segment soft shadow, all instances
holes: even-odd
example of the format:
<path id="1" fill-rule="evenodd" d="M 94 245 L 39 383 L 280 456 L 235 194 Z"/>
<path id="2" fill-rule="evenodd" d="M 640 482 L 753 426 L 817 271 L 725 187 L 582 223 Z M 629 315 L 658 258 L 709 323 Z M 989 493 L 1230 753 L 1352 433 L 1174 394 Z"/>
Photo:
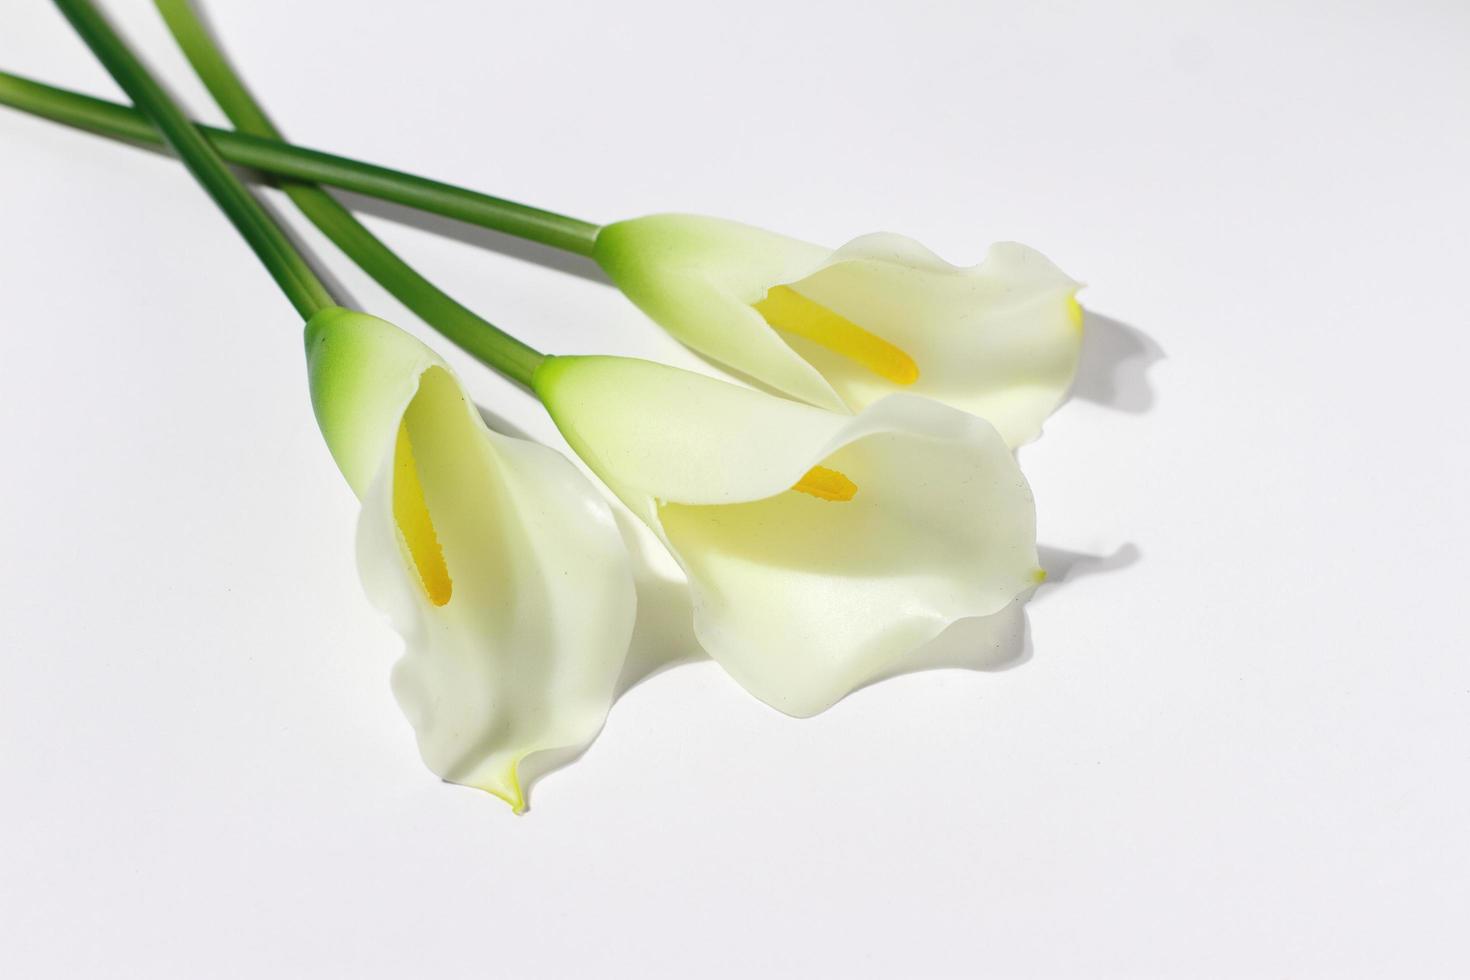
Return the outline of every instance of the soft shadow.
<path id="1" fill-rule="evenodd" d="M 1146 412 L 1153 406 L 1155 395 L 1148 376 L 1151 366 L 1165 357 L 1161 347 L 1146 334 L 1120 321 L 1086 310 L 1084 325 L 1084 336 L 1077 375 L 1071 396 L 1134 414 Z"/>
<path id="2" fill-rule="evenodd" d="M 863 687 L 902 675 L 937 669 L 960 669 L 988 672 L 1004 671 L 1027 663 L 1033 655 L 1025 606 L 1033 597 L 1051 593 L 1060 585 L 1084 576 L 1120 570 L 1138 562 L 1141 552 L 1129 542 L 1108 555 L 1095 555 L 1042 546 L 1039 550 L 1042 565 L 1048 573 L 1047 581 L 1029 595 L 1023 596 L 991 616 L 965 619 L 952 624 L 933 640 L 866 682 Z"/>
<path id="3" fill-rule="evenodd" d="M 333 300 L 342 306 L 351 309 L 360 308 L 339 278 L 316 255 L 282 217 L 280 212 L 273 204 L 257 194 L 255 199 L 287 237 L 314 274 L 319 278 Z M 202 4 L 193 1 L 190 5 L 196 18 L 231 71 L 235 71 L 235 67 L 219 37 Z M 274 179 L 247 168 L 234 167 L 236 172 L 242 179 L 274 187 L 278 184 Z M 124 140 L 134 146 L 177 159 L 176 154 L 168 147 Z M 179 106 L 185 104 L 165 81 L 160 83 Z M 237 76 L 244 77 L 236 71 Z"/>
<path id="4" fill-rule="evenodd" d="M 482 405 L 476 403 L 476 408 L 486 426 L 498 433 L 528 442 L 540 442 L 523 429 Z"/>
<path id="5" fill-rule="evenodd" d="M 253 195 L 263 209 L 267 212 L 306 262 L 308 266 L 322 282 L 331 298 L 340 306 L 355 310 L 361 308 L 351 293 L 326 263 L 322 261 L 293 228 L 282 217 L 275 205 L 260 194 Z"/>
<path id="6" fill-rule="evenodd" d="M 636 619 L 627 659 L 617 684 L 617 697 L 622 696 L 644 681 L 676 665 L 708 659 L 693 633 L 692 605 L 688 585 L 660 544 L 645 527 L 623 508 L 615 505 L 614 515 L 630 555 L 638 601 Z"/>
<path id="7" fill-rule="evenodd" d="M 626 658 L 614 689 L 614 703 L 644 681 L 676 665 L 708 659 L 693 634 L 692 605 L 686 581 L 658 540 L 619 503 L 610 502 L 615 522 L 629 556 L 637 602 L 635 621 Z M 518 773 L 527 810 L 531 808 L 537 785 L 544 777 L 577 761 L 590 747 L 595 738 L 586 745 L 535 752 L 520 763 Z M 475 405 L 486 426 L 499 433 L 527 441 L 540 442 L 523 430 L 488 408 Z"/>
<path id="8" fill-rule="evenodd" d="M 549 268 L 605 285 L 612 283 L 598 266 L 589 259 L 541 244 L 518 238 L 480 226 L 356 193 L 333 189 L 333 193 L 349 209 L 452 239 L 525 262 Z"/>
<path id="9" fill-rule="evenodd" d="M 1040 591 L 1049 591 L 1056 586 L 1085 576 L 1119 570 L 1135 564 L 1141 558 L 1141 551 L 1134 543 L 1129 542 L 1120 546 L 1109 555 L 1097 555 L 1044 546 L 1038 548 L 1041 564 L 1047 574 L 1047 578 Z"/>
<path id="10" fill-rule="evenodd" d="M 610 281 L 595 264 L 588 259 L 533 242 L 523 240 L 479 226 L 370 197 L 329 187 L 332 194 L 351 210 L 383 218 L 528 262 L 608 285 Z M 214 26 L 206 4 L 192 2 L 191 7 L 194 15 L 236 77 L 246 77 L 235 64 Z M 345 306 L 356 308 L 348 291 L 313 255 L 303 249 L 309 264 L 336 298 Z M 249 182 L 277 186 L 276 178 L 250 168 L 233 167 L 240 177 Z M 167 147 L 128 140 L 120 140 L 139 148 L 165 156 L 175 156 Z M 300 242 L 287 226 L 287 233 L 299 247 Z"/>
<path id="11" fill-rule="evenodd" d="M 674 665 L 707 659 L 693 632 L 691 599 L 687 583 L 670 556 L 649 530 L 619 503 L 610 500 L 609 504 L 630 559 L 637 598 L 637 613 L 626 661 L 616 686 L 616 694 L 619 698 L 647 679 Z M 531 442 L 540 442 L 522 429 L 486 407 L 477 404 L 478 412 L 487 426 L 498 433 Z"/>
<path id="12" fill-rule="evenodd" d="M 322 185 L 353 213 L 370 215 L 451 239 L 525 262 L 549 268 L 610 287 L 611 281 L 594 262 L 584 257 L 518 238 L 480 226 L 334 187 Z M 231 169 L 246 183 L 275 187 L 278 180 L 271 175 L 250 167 L 232 164 Z M 153 155 L 177 161 L 177 157 L 165 146 L 123 138 L 111 138 L 116 142 Z"/>
<path id="13" fill-rule="evenodd" d="M 1028 626 L 1023 607 L 1024 600 L 1017 600 L 991 616 L 965 619 L 953 623 L 935 638 L 865 683 L 863 687 L 906 674 L 946 668 L 993 672 L 1012 668 L 1030 660 L 1031 651 L 1028 639 Z"/>
<path id="14" fill-rule="evenodd" d="M 1028 662 L 1033 657 L 1025 606 L 1035 595 L 1053 593 L 1059 586 L 1086 576 L 1121 570 L 1137 562 L 1141 554 L 1136 545 L 1128 542 L 1106 556 L 1048 547 L 1038 548 L 1047 582 L 990 616 L 958 620 L 929 642 L 857 687 L 855 691 L 901 675 L 939 669 L 959 669 L 988 672 L 1004 671 Z M 656 539 L 626 509 L 613 504 L 614 515 L 632 561 L 639 606 L 627 659 L 615 689 L 618 699 L 644 681 L 680 664 L 707 659 L 692 630 L 692 609 L 688 586 Z M 579 759 L 585 748 L 538 753 L 524 761 L 520 770 L 528 808 L 535 785 L 542 777 Z"/>
<path id="15" fill-rule="evenodd" d="M 692 629 L 692 609 L 688 586 L 653 535 L 618 503 L 611 508 L 630 557 L 637 599 L 636 618 L 625 663 L 615 686 L 614 703 L 642 682 L 677 665 L 708 659 L 696 640 Z M 591 746 L 591 741 L 585 746 L 543 751 L 527 757 L 518 769 L 527 810 L 531 808 L 537 784 L 546 776 L 577 761 Z"/>

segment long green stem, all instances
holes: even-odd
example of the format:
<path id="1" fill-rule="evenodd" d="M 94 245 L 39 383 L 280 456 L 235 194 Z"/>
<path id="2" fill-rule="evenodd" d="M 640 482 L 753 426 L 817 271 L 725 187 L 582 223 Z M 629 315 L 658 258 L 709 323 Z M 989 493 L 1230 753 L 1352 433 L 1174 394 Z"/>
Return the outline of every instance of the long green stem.
<path id="1" fill-rule="evenodd" d="M 220 156 L 88 0 L 55 0 L 56 4 L 130 98 L 148 118 L 254 250 L 296 308 L 306 320 L 320 309 L 335 305 L 332 296 L 288 238 L 238 180 Z"/>
<path id="2" fill-rule="evenodd" d="M 312 182 L 374 197 L 474 224 L 583 256 L 591 256 L 599 225 L 415 175 L 261 137 L 201 125 L 195 126 L 228 161 L 280 177 Z M 53 120 L 112 137 L 150 143 L 162 142 L 143 115 L 126 106 L 0 72 L 0 102 Z"/>
<path id="3" fill-rule="evenodd" d="M 483 319 L 445 293 L 400 258 L 325 190 L 309 182 L 282 179 L 280 186 L 302 213 L 365 271 L 431 326 L 487 365 L 527 387 L 543 355 Z M 156 0 L 156 4 L 182 50 L 222 109 L 242 133 L 278 140 L 282 136 L 244 85 L 193 10 L 189 0 Z"/>

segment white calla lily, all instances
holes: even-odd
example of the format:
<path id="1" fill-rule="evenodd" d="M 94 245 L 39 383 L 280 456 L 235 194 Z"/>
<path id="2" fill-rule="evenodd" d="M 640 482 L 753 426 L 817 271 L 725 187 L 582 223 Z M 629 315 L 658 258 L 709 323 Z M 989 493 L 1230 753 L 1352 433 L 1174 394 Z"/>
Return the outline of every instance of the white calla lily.
<path id="1" fill-rule="evenodd" d="M 1035 250 L 1016 243 L 995 243 L 980 266 L 954 267 L 911 239 L 885 233 L 865 235 L 834 251 L 743 224 L 699 216 L 670 214 L 648 216 L 606 225 L 597 234 L 594 257 L 622 291 L 660 325 L 691 348 L 785 394 L 831 410 L 860 410 L 889 394 L 902 391 L 928 397 L 990 420 L 1012 448 L 1034 438 L 1073 383 L 1080 350 L 1083 316 L 1074 294 L 1082 287 Z"/>
<path id="2" fill-rule="evenodd" d="M 1039 582 L 1033 501 L 1029 487 L 1004 441 L 988 422 L 926 399 L 894 394 L 856 415 L 827 411 L 650 362 L 610 357 L 555 357 L 544 362 L 534 378 L 535 389 L 572 448 L 666 544 L 691 580 L 696 634 L 707 651 L 748 691 L 789 715 L 813 715 L 883 673 L 956 620 L 995 613 Z"/>
<path id="3" fill-rule="evenodd" d="M 312 405 L 334 457 L 363 506 L 357 533 L 359 569 L 368 595 L 404 637 L 406 648 L 392 675 L 395 695 L 414 729 L 425 764 L 445 780 L 481 788 L 523 810 L 523 786 L 540 771 L 585 747 L 600 730 L 612 701 L 632 630 L 635 603 L 630 563 L 607 502 L 570 462 L 550 448 L 491 432 L 447 365 L 422 343 L 383 320 L 333 307 L 316 314 L 306 326 Z"/>

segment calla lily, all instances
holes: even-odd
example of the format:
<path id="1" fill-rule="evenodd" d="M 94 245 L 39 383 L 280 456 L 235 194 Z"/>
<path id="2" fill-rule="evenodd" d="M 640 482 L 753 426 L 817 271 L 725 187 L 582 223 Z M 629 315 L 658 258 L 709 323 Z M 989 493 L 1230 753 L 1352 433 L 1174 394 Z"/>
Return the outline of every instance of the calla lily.
<path id="1" fill-rule="evenodd" d="M 887 233 L 862 236 L 835 251 L 736 222 L 678 214 L 645 216 L 603 226 L 449 184 L 269 139 L 242 140 L 238 133 L 199 128 L 228 159 L 278 176 L 332 184 L 594 258 L 628 297 L 684 344 L 776 390 L 826 409 L 856 411 L 891 393 L 906 390 L 990 419 L 1012 448 L 1030 440 L 1065 396 L 1076 374 L 1084 316 L 1074 297 L 1080 286 L 1039 253 L 1018 243 L 995 243 L 982 263 L 971 268 L 954 267 L 911 239 Z M 146 119 L 124 107 L 0 73 L 0 102 L 129 140 L 159 140 Z"/>
<path id="2" fill-rule="evenodd" d="M 697 637 L 708 652 L 748 691 L 789 715 L 813 715 L 889 669 L 957 619 L 993 614 L 1039 582 L 1033 499 L 1007 444 L 988 422 L 929 400 L 902 394 L 880 400 L 857 415 L 827 411 L 651 362 L 611 357 L 554 357 L 540 365 L 533 386 L 573 449 L 664 542 L 690 578 Z"/>
<path id="3" fill-rule="evenodd" d="M 629 561 L 607 503 L 566 458 L 545 447 L 490 431 L 449 367 L 423 344 L 390 324 L 365 314 L 328 307 L 306 324 L 312 404 L 336 463 L 363 504 L 357 535 L 360 573 L 370 600 L 388 615 L 407 646 L 393 673 L 394 693 L 415 731 L 426 766 L 446 780 L 484 789 L 523 810 L 523 785 L 538 772 L 588 745 L 603 725 L 632 632 L 635 602 Z"/>
<path id="4" fill-rule="evenodd" d="M 619 288 L 654 320 L 691 348 L 785 394 L 827 409 L 857 411 L 896 391 L 922 395 L 990 420 L 1012 447 L 1033 439 L 1073 383 L 1080 349 L 1082 312 L 1074 297 L 1080 286 L 1038 252 L 1017 243 L 995 243 L 980 266 L 954 267 L 911 239 L 885 233 L 865 235 L 834 251 L 747 225 L 713 218 L 669 213 L 608 224 L 598 231 L 593 255 Z"/>
<path id="5" fill-rule="evenodd" d="M 1064 398 L 1076 373 L 1084 317 L 1074 297 L 1080 286 L 1039 253 L 1018 243 L 995 243 L 982 263 L 971 268 L 954 267 L 911 239 L 887 233 L 863 236 L 835 251 L 735 222 L 688 215 L 650 215 L 603 226 L 452 185 L 317 151 L 204 127 L 200 129 L 227 159 L 280 176 L 321 182 L 472 223 L 595 259 L 625 294 L 668 331 L 693 349 L 782 393 L 831 410 L 858 410 L 898 390 L 923 395 L 991 420 L 1013 448 L 1037 436 L 1042 423 Z M 159 140 L 146 119 L 124 107 L 0 73 L 0 102 L 128 140 Z"/>

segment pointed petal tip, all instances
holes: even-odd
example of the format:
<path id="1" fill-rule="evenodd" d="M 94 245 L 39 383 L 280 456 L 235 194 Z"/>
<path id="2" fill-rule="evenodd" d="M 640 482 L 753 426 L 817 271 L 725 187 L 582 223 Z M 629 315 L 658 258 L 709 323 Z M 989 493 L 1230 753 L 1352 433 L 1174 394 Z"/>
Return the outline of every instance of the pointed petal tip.
<path id="1" fill-rule="evenodd" d="M 518 785 L 514 789 L 504 792 L 498 790 L 485 788 L 486 792 L 507 804 L 511 809 L 512 813 L 518 816 L 523 815 L 528 809 L 525 797 Z"/>
<path id="2" fill-rule="evenodd" d="M 510 766 L 500 777 L 496 778 L 463 783 L 497 798 L 509 806 L 514 814 L 522 816 L 528 809 L 527 800 L 519 779 L 518 761 Z"/>

